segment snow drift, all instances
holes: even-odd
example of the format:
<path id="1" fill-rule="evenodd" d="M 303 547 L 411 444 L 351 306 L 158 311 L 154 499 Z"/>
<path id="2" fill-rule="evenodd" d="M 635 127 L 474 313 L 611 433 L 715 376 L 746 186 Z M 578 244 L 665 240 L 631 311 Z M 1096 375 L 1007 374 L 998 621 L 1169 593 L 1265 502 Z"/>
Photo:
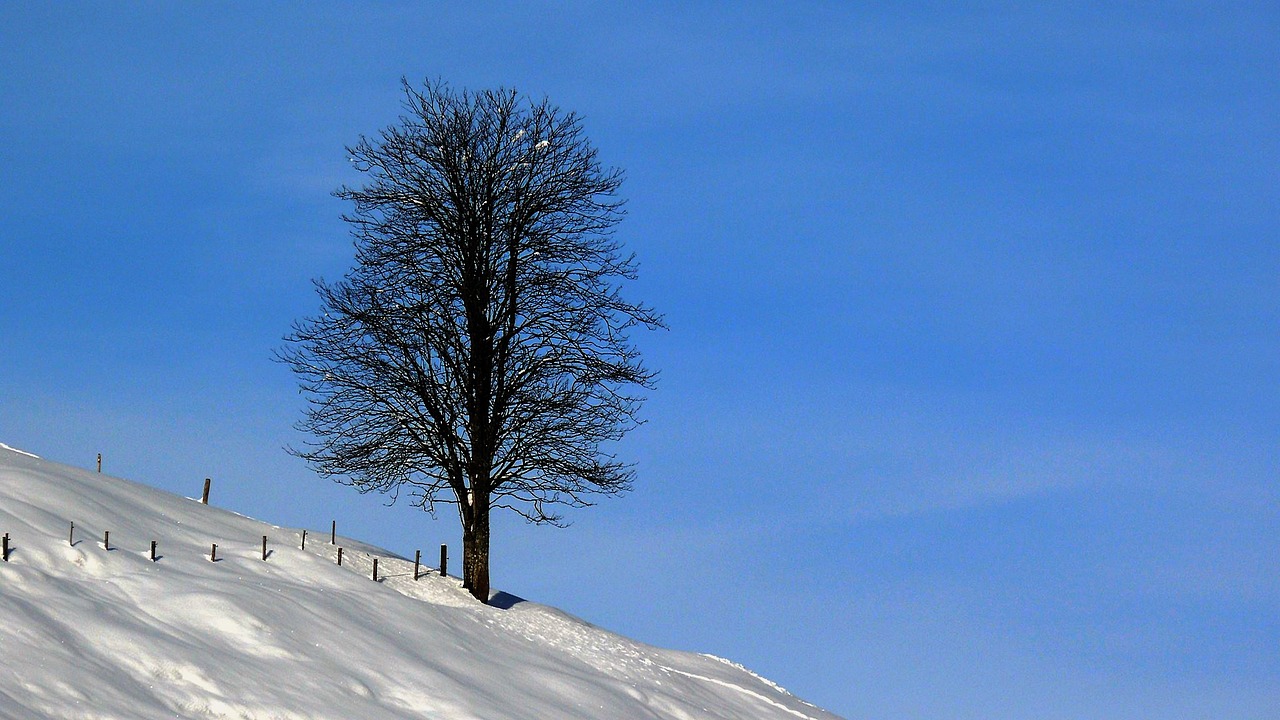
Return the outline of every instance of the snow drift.
<path id="1" fill-rule="evenodd" d="M 738 666 L 709 656 L 659 649 L 611 633 L 548 607 L 499 594 L 494 607 L 478 605 L 453 579 L 431 572 L 415 582 L 413 562 L 343 537 L 344 564 L 339 568 L 327 535 L 309 534 L 306 550 L 300 549 L 302 530 L 278 527 L 132 482 L 64 466 L 0 445 L 0 533 L 9 533 L 10 557 L 0 565 L 0 718 L 321 718 L 374 720 L 384 718 L 496 719 L 517 718 L 691 718 L 822 720 L 836 718 Z M 379 582 L 371 580 L 373 558 L 379 559 Z M 268 559 L 262 560 L 261 536 L 268 536 Z M 157 541 L 157 560 L 149 559 L 152 540 Z M 218 562 L 208 559 L 216 542 Z"/>

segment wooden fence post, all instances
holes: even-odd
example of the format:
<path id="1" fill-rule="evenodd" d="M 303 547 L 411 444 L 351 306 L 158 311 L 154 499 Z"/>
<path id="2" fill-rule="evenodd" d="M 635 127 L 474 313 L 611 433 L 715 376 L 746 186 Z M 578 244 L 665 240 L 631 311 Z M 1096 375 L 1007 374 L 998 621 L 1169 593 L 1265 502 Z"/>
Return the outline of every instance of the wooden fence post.
<path id="1" fill-rule="evenodd" d="M 333 520 L 331 527 L 331 544 L 336 545 L 336 520 Z"/>
<path id="2" fill-rule="evenodd" d="M 150 560 L 155 563 L 156 557 L 157 541 L 152 540 L 150 544 Z"/>
<path id="3" fill-rule="evenodd" d="M 305 547 L 307 535 L 307 531 L 305 528 L 302 532 L 301 543 L 301 549 L 305 551 Z"/>
<path id="4" fill-rule="evenodd" d="M 440 550 L 440 573 L 442 577 L 447 577 L 447 544 L 442 544 Z"/>
<path id="5" fill-rule="evenodd" d="M 0 556 L 2 556 L 4 562 L 8 562 L 9 548 L 9 533 L 4 533 L 2 541 L 2 549 L 0 549 Z"/>
<path id="6" fill-rule="evenodd" d="M 267 560 L 267 546 L 268 536 L 264 535 L 262 538 L 262 560 L 265 561 Z"/>
<path id="7" fill-rule="evenodd" d="M 74 522 L 70 523 L 69 539 L 68 537 L 69 546 L 74 546 L 74 528 L 75 530 Z"/>
<path id="8" fill-rule="evenodd" d="M 211 484 L 211 478 L 206 478 L 204 482 L 203 490 L 202 494 L 201 503 L 207 505 L 210 492 Z"/>
<path id="9" fill-rule="evenodd" d="M 342 565 L 343 553 L 343 548 L 339 546 L 337 554 L 337 563 L 340 567 Z"/>
<path id="10" fill-rule="evenodd" d="M 211 548 L 210 561 L 213 562 L 217 562 L 216 552 L 217 548 L 217 544 L 213 543 Z"/>
<path id="11" fill-rule="evenodd" d="M 420 549 L 415 551 L 414 572 L 414 580 L 417 581 L 420 576 L 419 569 L 420 567 L 421 553 Z"/>
<path id="12" fill-rule="evenodd" d="M 378 558 L 375 557 L 373 560 L 372 578 L 374 582 L 378 582 Z"/>
<path id="13" fill-rule="evenodd" d="M 109 542 L 109 531 L 104 531 L 104 539 L 103 543 L 104 545 L 104 549 L 109 551 L 111 548 Z"/>
<path id="14" fill-rule="evenodd" d="M 102 454 L 98 452 L 97 457 L 97 472 L 101 474 L 102 466 Z"/>

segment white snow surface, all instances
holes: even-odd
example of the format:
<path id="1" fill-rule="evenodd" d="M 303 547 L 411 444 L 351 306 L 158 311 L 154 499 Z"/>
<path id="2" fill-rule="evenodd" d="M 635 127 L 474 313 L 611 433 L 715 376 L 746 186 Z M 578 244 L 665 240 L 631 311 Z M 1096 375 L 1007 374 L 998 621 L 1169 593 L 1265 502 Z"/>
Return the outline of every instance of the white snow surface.
<path id="1" fill-rule="evenodd" d="M 299 529 L 282 528 L 133 482 L 61 465 L 0 444 L 0 533 L 10 534 L 10 559 L 0 565 L 0 718 L 112 718 L 363 719 L 437 718 L 445 720 L 547 718 L 828 720 L 836 718 L 727 660 L 648 646 L 583 622 L 556 609 L 497 593 L 492 607 L 474 602 L 456 579 L 433 572 L 414 582 L 411 560 L 343 537 L 344 565 L 339 567 L 327 533 L 310 533 L 303 551 Z M 379 558 L 380 582 L 370 579 L 373 558 Z M 261 536 L 268 536 L 269 558 L 261 559 Z M 158 540 L 157 561 L 149 560 L 151 540 Z M 218 544 L 218 562 L 209 561 L 211 543 Z M 110 531 L 110 549 L 103 548 L 103 532 Z"/>

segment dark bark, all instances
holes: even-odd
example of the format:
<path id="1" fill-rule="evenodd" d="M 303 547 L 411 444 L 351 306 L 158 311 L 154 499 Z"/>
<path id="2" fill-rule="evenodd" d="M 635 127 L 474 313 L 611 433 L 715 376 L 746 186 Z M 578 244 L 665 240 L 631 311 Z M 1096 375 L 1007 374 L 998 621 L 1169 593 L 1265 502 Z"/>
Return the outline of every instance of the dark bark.
<path id="1" fill-rule="evenodd" d="M 470 535 L 471 539 L 469 543 L 464 543 L 464 560 L 466 567 L 465 583 L 472 594 L 483 602 L 487 602 L 490 594 L 489 569 L 490 527 L 490 514 L 487 508 L 477 506 Z"/>
<path id="2" fill-rule="evenodd" d="M 595 494 L 617 494 L 629 488 L 632 469 L 601 449 L 637 425 L 638 389 L 651 387 L 653 378 L 627 337 L 632 326 L 660 327 L 661 319 L 651 309 L 621 298 L 620 283 L 635 276 L 634 264 L 610 233 L 621 217 L 620 171 L 602 168 L 575 115 L 509 91 L 457 92 L 438 82 L 419 91 L 406 84 L 406 113 L 398 123 L 348 149 L 367 184 L 335 193 L 355 205 L 349 217 L 356 243 L 357 266 L 338 283 L 317 282 L 323 313 L 298 322 L 280 356 L 297 374 L 310 405 L 299 427 L 315 437 L 304 450 L 293 450 L 323 475 L 366 492 L 407 493 L 412 502 L 432 512 L 437 503 L 456 503 L 463 529 L 463 580 L 477 598 L 487 600 L 491 510 L 509 508 L 534 523 L 560 524 L 555 506 L 588 506 Z"/>

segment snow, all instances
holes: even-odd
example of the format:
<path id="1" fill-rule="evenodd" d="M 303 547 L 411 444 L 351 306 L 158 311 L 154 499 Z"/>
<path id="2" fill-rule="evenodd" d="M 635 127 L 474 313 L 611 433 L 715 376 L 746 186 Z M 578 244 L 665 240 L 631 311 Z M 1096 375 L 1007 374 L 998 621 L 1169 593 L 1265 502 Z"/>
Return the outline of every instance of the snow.
<path id="1" fill-rule="evenodd" d="M 0 443 L 0 450 L 5 450 L 16 453 L 28 456 L 34 458 L 39 458 L 36 455 L 20 450 L 11 447 L 3 443 Z"/>
<path id="2" fill-rule="evenodd" d="M 309 531 L 306 550 L 300 549 L 301 529 L 281 528 L 123 479 L 64 466 L 0 444 L 0 531 L 10 535 L 10 562 L 0 564 L 0 649 L 0 717 L 103 718 L 437 718 L 441 720 L 519 718 L 773 718 L 823 720 L 836 718 L 725 659 L 647 646 L 548 607 L 496 592 L 491 607 L 478 604 L 452 579 L 433 572 L 414 582 L 411 560 L 348 538 L 339 538 L 345 564 L 337 567 L 328 532 Z M 379 558 L 380 582 L 370 579 L 373 557 Z M 261 536 L 268 536 L 269 559 L 261 559 Z M 158 540 L 157 561 L 150 561 L 150 541 Z M 218 544 L 218 562 L 209 562 L 210 544 Z M 76 524 L 73 545 L 67 542 L 72 521 Z M 111 550 L 101 543 L 109 530 Z"/>

